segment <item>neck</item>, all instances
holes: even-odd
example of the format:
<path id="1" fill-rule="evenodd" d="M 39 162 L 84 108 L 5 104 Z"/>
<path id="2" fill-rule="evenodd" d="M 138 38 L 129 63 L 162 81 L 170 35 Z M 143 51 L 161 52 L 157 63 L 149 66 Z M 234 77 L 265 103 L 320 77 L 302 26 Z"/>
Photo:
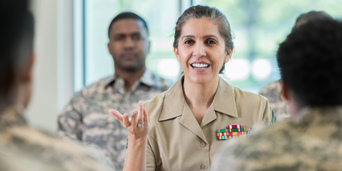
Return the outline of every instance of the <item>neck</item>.
<path id="1" fill-rule="evenodd" d="M 184 84 L 183 82 L 184 88 L 184 92 L 186 100 L 189 105 L 191 109 L 198 108 L 202 108 L 208 109 L 212 102 L 214 98 L 215 93 L 217 89 L 218 83 L 218 77 L 216 80 L 209 83 L 203 84 L 198 84 L 187 81 L 186 77 L 185 79 L 184 77 Z M 206 112 L 206 111 L 207 110 L 203 111 Z"/>
<path id="2" fill-rule="evenodd" d="M 116 76 L 117 76 L 123 79 L 125 83 L 125 89 L 126 91 L 130 91 L 135 82 L 141 78 L 145 71 L 145 68 L 142 69 L 138 71 L 132 72 L 130 72 L 124 71 L 116 69 L 115 68 L 115 72 Z"/>

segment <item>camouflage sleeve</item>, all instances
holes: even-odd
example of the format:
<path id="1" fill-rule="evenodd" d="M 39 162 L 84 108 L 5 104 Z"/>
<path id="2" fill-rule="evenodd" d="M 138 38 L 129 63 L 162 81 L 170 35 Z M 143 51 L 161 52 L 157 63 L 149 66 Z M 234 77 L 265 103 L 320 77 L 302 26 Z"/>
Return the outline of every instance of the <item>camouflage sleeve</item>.
<path id="1" fill-rule="evenodd" d="M 82 114 L 79 107 L 80 107 L 80 96 L 79 94 L 75 96 L 74 96 L 67 105 L 58 116 L 58 135 L 62 137 L 66 137 L 75 140 L 81 141 L 82 139 L 83 127 Z"/>
<path id="2" fill-rule="evenodd" d="M 219 150 L 213 159 L 213 160 L 210 171 L 237 171 L 246 169 L 247 168 L 240 167 L 239 164 L 245 162 L 245 160 L 241 158 L 237 159 L 237 158 L 233 152 L 234 151 L 230 148 L 232 143 L 230 142 L 228 142 Z M 236 140 L 231 140 L 234 141 Z"/>

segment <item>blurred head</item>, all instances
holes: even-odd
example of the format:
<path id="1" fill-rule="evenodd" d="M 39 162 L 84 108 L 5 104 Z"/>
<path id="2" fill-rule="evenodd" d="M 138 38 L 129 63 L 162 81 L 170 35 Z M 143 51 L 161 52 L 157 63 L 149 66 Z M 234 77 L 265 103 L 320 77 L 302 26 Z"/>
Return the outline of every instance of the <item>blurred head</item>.
<path id="1" fill-rule="evenodd" d="M 109 51 L 113 58 L 114 62 L 115 70 L 125 72 L 135 72 L 140 71 L 145 69 L 145 62 L 146 56 L 149 52 L 150 48 L 150 42 L 148 36 L 148 28 L 146 23 L 141 17 L 134 13 L 130 12 L 124 12 L 116 16 L 111 22 L 108 31 L 109 42 L 107 45 Z"/>
<path id="2" fill-rule="evenodd" d="M 342 105 L 342 54 L 342 23 L 331 19 L 318 19 L 313 21 L 309 21 L 291 32 L 283 43 L 281 43 L 277 54 L 277 58 L 283 83 L 283 89 L 285 90 L 282 95 L 288 100 L 292 98 L 293 101 L 300 106 L 331 106 Z"/>
<path id="3" fill-rule="evenodd" d="M 232 40 L 232 37 L 230 25 L 225 15 L 220 11 L 216 8 L 206 6 L 198 5 L 197 6 L 193 6 L 184 11 L 183 13 L 178 19 L 176 23 L 174 38 L 173 47 L 177 49 L 179 45 L 179 39 L 182 33 L 182 29 L 185 23 L 191 19 L 195 19 L 206 18 L 210 19 L 217 27 L 220 35 L 224 40 L 225 46 L 225 51 L 229 54 L 233 53 L 234 44 Z M 224 65 L 220 68 L 220 72 L 221 74 L 224 70 Z"/>
<path id="4" fill-rule="evenodd" d="M 301 14 L 296 20 L 295 24 L 293 28 L 294 29 L 298 28 L 300 26 L 308 21 L 314 20 L 317 19 L 334 19 L 330 15 L 323 11 L 309 11 L 309 12 Z"/>
<path id="5" fill-rule="evenodd" d="M 33 53 L 33 38 L 34 34 L 33 17 L 28 8 L 30 2 L 23 0 L 13 0 L 9 1 L 0 1 L 0 23 L 2 23 L 0 30 L 1 37 L 0 42 L 0 82 L 1 80 L 0 89 L 0 104 L 1 108 L 18 103 L 19 103 L 25 107 L 28 105 L 31 93 L 32 79 L 32 70 L 34 58 Z"/>

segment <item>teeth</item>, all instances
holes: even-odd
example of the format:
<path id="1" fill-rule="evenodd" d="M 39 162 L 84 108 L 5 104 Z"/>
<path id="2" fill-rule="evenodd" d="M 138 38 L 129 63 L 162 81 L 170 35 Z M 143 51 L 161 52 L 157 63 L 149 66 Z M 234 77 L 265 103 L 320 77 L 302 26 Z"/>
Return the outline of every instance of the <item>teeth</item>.
<path id="1" fill-rule="evenodd" d="M 192 64 L 192 67 L 199 68 L 206 68 L 210 66 L 208 64 L 196 63 L 197 64 Z"/>

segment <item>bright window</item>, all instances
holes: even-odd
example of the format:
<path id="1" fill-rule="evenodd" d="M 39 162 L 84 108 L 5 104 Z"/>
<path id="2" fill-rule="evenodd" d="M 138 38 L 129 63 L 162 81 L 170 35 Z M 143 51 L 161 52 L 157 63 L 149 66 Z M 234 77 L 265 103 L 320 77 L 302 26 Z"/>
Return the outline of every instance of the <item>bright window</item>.
<path id="1" fill-rule="evenodd" d="M 104 77 L 114 73 L 113 65 L 113 61 L 107 49 L 108 38 L 107 33 L 109 24 L 113 17 L 119 13 L 125 11 L 131 11 L 140 15 L 147 21 L 150 32 L 150 39 L 152 43 L 151 51 L 147 58 L 147 67 L 155 73 L 171 80 L 177 81 L 181 69 L 174 55 L 172 46 L 174 29 L 176 21 L 182 11 L 192 5 L 202 4 L 216 7 L 222 11 L 227 17 L 231 25 L 234 37 L 235 48 L 232 60 L 226 65 L 226 69 L 224 77 L 232 84 L 248 91 L 257 92 L 268 83 L 279 79 L 279 74 L 275 55 L 279 43 L 282 42 L 293 26 L 296 18 L 302 13 L 312 10 L 323 10 L 335 17 L 342 17 L 342 12 L 341 7 L 342 1 L 338 0 L 288 0 L 266 1 L 244 0 L 145 0 L 75 0 L 75 31 L 75 91 L 80 90 L 83 86 L 88 85 Z"/>

